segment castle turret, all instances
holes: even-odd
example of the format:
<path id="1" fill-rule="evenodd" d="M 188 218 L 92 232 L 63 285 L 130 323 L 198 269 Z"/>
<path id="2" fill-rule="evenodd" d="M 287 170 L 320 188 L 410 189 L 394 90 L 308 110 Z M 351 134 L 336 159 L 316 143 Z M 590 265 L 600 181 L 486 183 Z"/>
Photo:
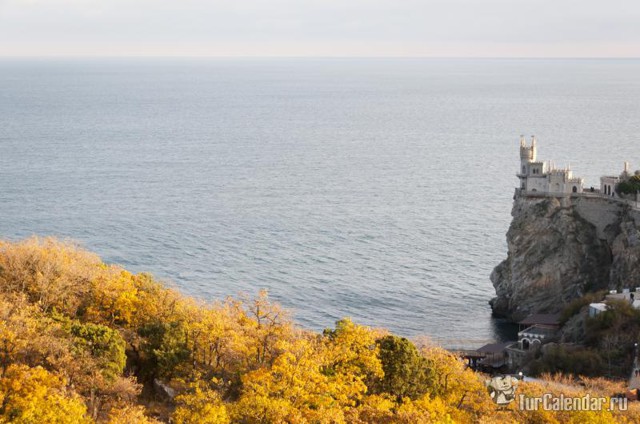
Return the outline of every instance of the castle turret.
<path id="1" fill-rule="evenodd" d="M 521 135 L 520 140 L 520 152 L 521 164 L 520 171 L 518 175 L 520 182 L 520 188 L 526 191 L 527 187 L 527 180 L 528 176 L 535 172 L 532 168 L 532 164 L 536 161 L 537 154 L 536 141 L 535 136 L 532 136 L 531 146 L 528 146 L 524 135 Z"/>
<path id="2" fill-rule="evenodd" d="M 621 174 L 620 175 L 620 179 L 623 180 L 627 180 L 630 176 L 629 167 L 629 163 L 630 162 L 626 161 L 624 163 L 624 168 Z"/>
<path id="3" fill-rule="evenodd" d="M 537 155 L 536 140 L 535 136 L 532 136 L 531 146 L 527 146 L 527 144 L 524 136 L 521 136 L 520 141 L 520 152 L 521 162 L 526 163 L 535 162 Z"/>

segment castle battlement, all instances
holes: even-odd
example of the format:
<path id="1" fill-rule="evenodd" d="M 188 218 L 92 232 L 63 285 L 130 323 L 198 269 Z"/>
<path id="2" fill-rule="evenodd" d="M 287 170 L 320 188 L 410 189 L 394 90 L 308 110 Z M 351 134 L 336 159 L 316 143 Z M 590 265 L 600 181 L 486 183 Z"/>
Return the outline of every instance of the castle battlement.
<path id="1" fill-rule="evenodd" d="M 520 172 L 516 174 L 520 182 L 517 194 L 527 196 L 552 196 L 581 195 L 616 198 L 615 188 L 618 183 L 627 179 L 631 176 L 628 162 L 624 162 L 624 169 L 619 176 L 601 176 L 600 181 L 600 188 L 596 189 L 592 187 L 585 192 L 583 178 L 574 176 L 571 167 L 557 168 L 550 162 L 537 161 L 537 150 L 536 139 L 533 135 L 529 145 L 524 136 L 520 136 Z"/>
<path id="2" fill-rule="evenodd" d="M 556 168 L 548 162 L 537 161 L 537 149 L 535 136 L 532 136 L 530 145 L 528 144 L 524 136 L 520 137 L 520 152 L 521 166 L 520 171 L 517 175 L 520 180 L 520 186 L 519 188 L 522 193 L 538 193 L 543 194 L 550 193 L 567 194 L 583 192 L 584 180 L 578 177 L 574 177 L 570 168 Z"/>

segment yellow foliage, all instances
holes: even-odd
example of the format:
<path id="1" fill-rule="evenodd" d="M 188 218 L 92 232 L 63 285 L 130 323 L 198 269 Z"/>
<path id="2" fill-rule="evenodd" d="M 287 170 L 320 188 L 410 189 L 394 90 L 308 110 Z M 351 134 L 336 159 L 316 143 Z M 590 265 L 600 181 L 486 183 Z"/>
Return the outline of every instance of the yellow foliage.
<path id="1" fill-rule="evenodd" d="M 337 323 L 337 327 L 326 340 L 329 351 L 329 359 L 337 372 L 345 374 L 361 376 L 370 375 L 373 377 L 382 377 L 383 373 L 381 361 L 378 356 L 378 349 L 376 345 L 376 340 L 379 334 L 367 327 L 355 324 L 349 319 L 343 319 Z"/>
<path id="2" fill-rule="evenodd" d="M 423 346 L 419 352 L 404 338 L 402 346 L 410 351 L 416 365 L 426 378 L 409 382 L 411 373 L 394 372 L 378 343 L 386 333 L 353 323 L 349 318 L 338 322 L 335 329 L 318 334 L 296 328 L 287 311 L 270 301 L 265 291 L 253 299 L 228 299 L 210 304 L 195 301 L 161 285 L 148 274 L 133 274 L 117 266 L 107 265 L 73 243 L 33 238 L 18 243 L 0 242 L 0 423 L 87 423 L 93 420 L 110 423 L 155 423 L 148 412 L 175 423 L 388 423 L 393 424 L 426 423 L 640 423 L 640 404 L 630 404 L 630 411 L 521 411 L 514 402 L 506 408 L 497 408 L 487 393 L 483 375 L 476 374 L 452 354 L 436 346 Z M 585 394 L 609 396 L 623 387 L 604 379 L 567 380 L 560 376 L 548 376 L 549 383 L 521 383 L 517 392 L 530 397 L 548 393 L 581 396 Z M 157 408 L 135 404 L 141 389 L 136 378 L 142 376 L 146 382 L 163 377 L 178 393 L 174 412 L 169 402 L 155 404 Z M 406 395 L 380 384 L 385 370 L 402 385 L 413 385 Z M 125 353 L 128 367 L 122 372 Z M 582 385 L 572 391 L 565 387 Z"/>
<path id="3" fill-rule="evenodd" d="M 440 398 L 436 398 L 432 399 L 428 394 L 419 399 L 414 401 L 405 398 L 397 410 L 398 417 L 397 422 L 416 423 L 452 424 L 454 422 L 448 412 L 447 404 Z"/>
<path id="4" fill-rule="evenodd" d="M 131 325 L 135 312 L 139 306 L 138 291 L 131 274 L 115 267 L 109 267 L 96 276 L 91 283 L 91 304 L 85 311 L 86 318 L 97 322 L 102 319 L 107 324 Z"/>
<path id="5" fill-rule="evenodd" d="M 343 422 L 340 410 L 340 400 L 346 397 L 341 391 L 345 389 L 322 372 L 324 357 L 321 343 L 314 338 L 301 334 L 299 339 L 289 342 L 280 342 L 277 347 L 282 353 L 275 360 L 270 368 L 262 368 L 248 373 L 242 378 L 243 392 L 234 410 L 234 415 L 239 421 L 248 422 L 283 422 L 294 418 L 314 422 L 332 417 L 330 422 Z"/>
<path id="6" fill-rule="evenodd" d="M 79 398 L 66 392 L 64 382 L 59 378 L 40 367 L 30 368 L 23 365 L 10 365 L 0 380 L 0 403 L 2 407 L 0 417 L 0 423 L 33 424 L 49 423 L 72 424 L 79 424 L 92 422 L 86 416 L 86 407 Z"/>
<path id="7" fill-rule="evenodd" d="M 88 285 L 101 263 L 97 256 L 80 249 L 76 245 L 69 242 L 62 242 L 52 238 L 39 239 L 34 237 L 19 243 L 0 243 L 0 289 L 9 292 L 21 292 L 28 295 L 31 300 L 46 310 L 56 308 L 73 314 L 78 309 L 81 298 L 88 291 Z"/>
<path id="8" fill-rule="evenodd" d="M 190 391 L 181 395 L 176 398 L 178 405 L 171 418 L 175 424 L 226 424 L 230 422 L 226 407 L 220 398 L 219 394 L 215 391 L 198 383 L 192 385 Z"/>
<path id="9" fill-rule="evenodd" d="M 122 407 L 112 408 L 108 416 L 107 424 L 160 424 L 160 421 L 156 420 L 145 415 L 145 408 L 142 406 L 127 405 Z"/>

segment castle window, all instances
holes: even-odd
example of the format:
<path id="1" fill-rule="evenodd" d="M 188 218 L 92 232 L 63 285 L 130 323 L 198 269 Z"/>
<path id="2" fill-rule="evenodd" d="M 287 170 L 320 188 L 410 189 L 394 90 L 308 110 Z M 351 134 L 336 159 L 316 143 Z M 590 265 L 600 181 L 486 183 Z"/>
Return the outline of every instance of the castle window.
<path id="1" fill-rule="evenodd" d="M 575 193 L 577 193 L 577 187 L 575 186 L 573 186 L 572 192 Z"/>
<path id="2" fill-rule="evenodd" d="M 525 174 L 526 172 L 526 168 L 524 165 L 522 168 L 522 174 Z"/>

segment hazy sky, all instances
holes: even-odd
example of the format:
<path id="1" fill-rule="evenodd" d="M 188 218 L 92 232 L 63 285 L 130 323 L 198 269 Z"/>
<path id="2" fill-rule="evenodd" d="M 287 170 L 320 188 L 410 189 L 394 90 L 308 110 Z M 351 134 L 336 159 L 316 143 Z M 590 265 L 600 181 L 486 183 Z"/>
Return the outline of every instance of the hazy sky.
<path id="1" fill-rule="evenodd" d="M 640 57 L 640 0 L 0 0 L 0 56 L 133 56 L 387 56 L 488 57 Z"/>

